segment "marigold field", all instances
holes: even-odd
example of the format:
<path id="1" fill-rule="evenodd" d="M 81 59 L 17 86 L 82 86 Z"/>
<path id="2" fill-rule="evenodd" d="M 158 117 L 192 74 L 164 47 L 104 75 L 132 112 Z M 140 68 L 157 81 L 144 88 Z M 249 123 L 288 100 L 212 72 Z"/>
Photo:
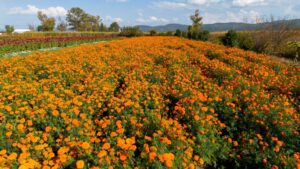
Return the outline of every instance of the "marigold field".
<path id="1" fill-rule="evenodd" d="M 151 168 L 155 169 L 164 168 L 273 168 L 300 168 L 300 96 L 300 66 L 287 64 L 273 60 L 266 56 L 211 44 L 172 37 L 140 37 L 90 45 L 83 45 L 52 52 L 37 52 L 24 57 L 1 58 L 0 64 L 0 168 L 46 168 Z"/>

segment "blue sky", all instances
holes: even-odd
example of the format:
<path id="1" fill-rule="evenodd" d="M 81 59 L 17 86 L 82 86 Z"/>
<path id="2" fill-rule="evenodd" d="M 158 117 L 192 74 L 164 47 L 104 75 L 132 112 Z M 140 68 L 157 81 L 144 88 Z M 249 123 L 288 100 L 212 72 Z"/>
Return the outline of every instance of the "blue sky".
<path id="1" fill-rule="evenodd" d="M 109 24 L 113 21 L 117 21 L 122 25 L 137 25 L 141 24 L 150 25 L 159 25 L 171 23 L 175 23 L 190 24 L 189 16 L 197 9 L 199 8 L 204 19 L 204 23 L 229 22 L 247 22 L 251 23 L 256 22 L 256 18 L 268 18 L 272 15 L 276 18 L 300 18 L 300 0 L 0 0 L 0 29 L 4 27 L 7 23 L 15 26 L 15 28 L 27 28 L 29 24 L 38 25 L 39 21 L 37 20 L 36 13 L 40 10 L 49 15 L 57 18 L 60 17 L 64 18 L 67 10 L 73 7 L 80 7 L 89 13 L 100 16 L 105 24 Z"/>

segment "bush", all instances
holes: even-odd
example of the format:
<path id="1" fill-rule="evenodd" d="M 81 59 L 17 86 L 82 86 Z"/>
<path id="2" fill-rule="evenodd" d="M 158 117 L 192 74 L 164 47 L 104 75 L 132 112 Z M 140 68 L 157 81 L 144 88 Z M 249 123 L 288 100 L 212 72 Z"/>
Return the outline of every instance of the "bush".
<path id="1" fill-rule="evenodd" d="M 203 31 L 189 31 L 187 34 L 188 38 L 191 39 L 197 40 L 206 41 L 209 39 L 209 31 L 205 30 Z"/>
<path id="2" fill-rule="evenodd" d="M 222 38 L 221 36 L 221 40 L 223 44 L 223 45 L 227 46 L 234 47 L 238 46 L 238 35 L 236 31 L 234 30 L 229 30 Z"/>
<path id="3" fill-rule="evenodd" d="M 140 29 L 139 27 L 123 27 L 121 30 L 120 36 L 132 37 L 141 36 L 143 35 L 143 33 Z"/>
<path id="4" fill-rule="evenodd" d="M 150 36 L 156 36 L 157 35 L 157 31 L 153 29 L 154 30 L 150 30 L 149 34 L 150 32 Z"/>
<path id="5" fill-rule="evenodd" d="M 168 31 L 167 33 L 166 31 L 166 36 L 173 36 L 173 32 L 172 31 Z"/>
<path id="6" fill-rule="evenodd" d="M 238 47 L 245 50 L 250 50 L 254 49 L 255 44 L 253 39 L 249 33 L 243 32 L 241 33 L 239 33 L 238 36 Z"/>
<path id="7" fill-rule="evenodd" d="M 180 37 L 182 36 L 182 34 L 181 30 L 177 29 L 174 35 Z"/>
<path id="8" fill-rule="evenodd" d="M 210 32 L 206 30 L 202 31 L 198 34 L 198 40 L 205 41 L 206 41 L 210 38 L 209 37 Z"/>

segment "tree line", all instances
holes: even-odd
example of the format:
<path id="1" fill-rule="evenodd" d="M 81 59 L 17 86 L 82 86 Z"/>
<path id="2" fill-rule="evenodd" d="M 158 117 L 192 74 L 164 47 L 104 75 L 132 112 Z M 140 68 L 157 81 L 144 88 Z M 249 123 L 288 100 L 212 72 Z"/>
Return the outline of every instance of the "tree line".
<path id="1" fill-rule="evenodd" d="M 60 16 L 57 20 L 56 18 L 47 16 L 46 14 L 41 11 L 38 11 L 37 16 L 41 24 L 36 27 L 33 25 L 29 25 L 28 28 L 31 31 L 50 32 L 55 30 L 63 32 L 69 30 L 73 31 L 77 31 L 84 32 L 82 31 L 91 32 L 119 32 L 121 28 L 118 22 L 112 22 L 108 28 L 101 20 L 100 16 L 95 16 L 88 13 L 82 9 L 78 7 L 74 7 L 69 10 L 68 11 L 66 15 L 66 20 L 61 19 Z M 14 32 L 14 27 L 11 25 L 6 25 L 5 27 L 6 33 L 10 33 Z"/>

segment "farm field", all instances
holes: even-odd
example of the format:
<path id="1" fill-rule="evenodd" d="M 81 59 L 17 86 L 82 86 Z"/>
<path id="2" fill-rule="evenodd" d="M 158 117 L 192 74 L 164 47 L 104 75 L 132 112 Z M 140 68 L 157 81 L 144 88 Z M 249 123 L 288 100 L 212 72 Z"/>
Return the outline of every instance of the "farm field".
<path id="1" fill-rule="evenodd" d="M 288 168 L 300 168 L 300 66 L 280 62 L 270 58 L 269 56 L 208 43 L 173 37 L 141 37 L 118 40 L 106 43 L 83 45 L 52 52 L 36 52 L 25 57 L 0 58 L 0 168 L 41 168 L 45 169 L 52 168 L 177 168 Z"/>
<path id="2" fill-rule="evenodd" d="M 47 33 L 28 33 L 12 35 L 0 36 L 0 57 L 5 56 L 9 54 L 21 52 L 26 51 L 34 51 L 40 49 L 59 47 L 64 47 L 82 44 L 84 43 L 88 43 L 100 41 L 106 41 L 111 40 L 117 37 L 115 33 L 92 33 L 88 32 L 74 33 L 55 33 L 51 32 Z"/>

